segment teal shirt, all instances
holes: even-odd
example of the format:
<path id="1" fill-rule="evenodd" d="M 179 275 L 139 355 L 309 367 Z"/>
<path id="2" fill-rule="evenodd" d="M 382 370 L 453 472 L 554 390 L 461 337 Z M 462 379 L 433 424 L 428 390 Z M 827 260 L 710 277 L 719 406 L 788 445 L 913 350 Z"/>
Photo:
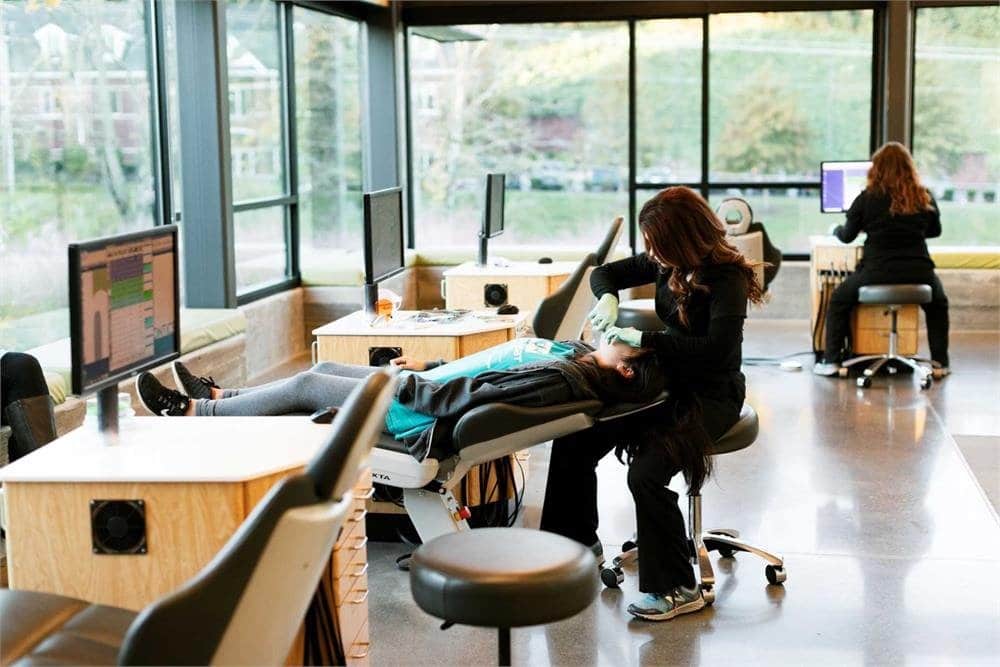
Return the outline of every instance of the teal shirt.
<path id="1" fill-rule="evenodd" d="M 536 338 L 519 338 L 445 364 L 433 369 L 417 373 L 420 377 L 441 383 L 460 377 L 474 377 L 486 371 L 503 371 L 525 364 L 563 359 L 573 356 L 574 348 L 564 343 Z M 400 440 L 417 435 L 431 426 L 436 418 L 407 408 L 393 399 L 385 418 L 386 430 Z"/>

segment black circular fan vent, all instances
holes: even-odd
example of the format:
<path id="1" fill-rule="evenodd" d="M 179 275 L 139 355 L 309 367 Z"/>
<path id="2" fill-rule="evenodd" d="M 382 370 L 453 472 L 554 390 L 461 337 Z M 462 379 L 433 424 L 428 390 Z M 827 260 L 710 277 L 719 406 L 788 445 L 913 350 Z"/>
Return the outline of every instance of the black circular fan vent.
<path id="1" fill-rule="evenodd" d="M 145 506 L 143 500 L 90 500 L 93 552 L 97 554 L 143 554 L 147 553 Z"/>

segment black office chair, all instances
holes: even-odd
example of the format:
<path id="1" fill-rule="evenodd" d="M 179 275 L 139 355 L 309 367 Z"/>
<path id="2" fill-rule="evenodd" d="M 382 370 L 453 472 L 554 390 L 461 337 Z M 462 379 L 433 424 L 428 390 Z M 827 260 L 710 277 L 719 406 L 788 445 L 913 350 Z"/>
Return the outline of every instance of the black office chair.
<path id="1" fill-rule="evenodd" d="M 379 371 L 354 390 L 334 420 L 328 441 L 301 474 L 281 480 L 261 501 L 219 553 L 200 573 L 177 590 L 137 613 L 53 594 L 0 589 L 0 616 L 3 620 L 2 664 L 131 665 L 284 664 L 352 502 L 350 493 L 361 467 L 381 431 L 396 381 L 389 373 Z"/>

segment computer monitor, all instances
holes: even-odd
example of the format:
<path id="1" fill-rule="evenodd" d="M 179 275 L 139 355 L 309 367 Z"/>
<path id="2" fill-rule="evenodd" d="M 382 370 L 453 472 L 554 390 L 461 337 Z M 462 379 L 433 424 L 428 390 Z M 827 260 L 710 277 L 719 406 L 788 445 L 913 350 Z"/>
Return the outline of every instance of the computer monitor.
<path id="1" fill-rule="evenodd" d="M 117 431 L 117 386 L 119 382 L 177 357 L 180 351 L 177 228 L 174 224 L 137 232 L 124 234 L 68 245 L 72 391 L 78 395 L 98 392 L 98 426 L 103 431 Z"/>
<path id="2" fill-rule="evenodd" d="M 363 194 L 364 225 L 365 297 L 365 307 L 368 312 L 374 313 L 377 299 L 377 283 L 396 275 L 404 269 L 403 223 L 402 210 L 402 191 L 400 186 Z"/>
<path id="3" fill-rule="evenodd" d="M 872 164 L 871 161 L 823 161 L 821 165 L 821 213 L 842 213 L 849 209 L 854 200 L 866 186 L 868 172 Z"/>
<path id="4" fill-rule="evenodd" d="M 505 173 L 487 173 L 484 214 L 480 234 L 480 243 L 478 264 L 485 267 L 488 257 L 488 239 L 496 237 L 504 232 Z"/>

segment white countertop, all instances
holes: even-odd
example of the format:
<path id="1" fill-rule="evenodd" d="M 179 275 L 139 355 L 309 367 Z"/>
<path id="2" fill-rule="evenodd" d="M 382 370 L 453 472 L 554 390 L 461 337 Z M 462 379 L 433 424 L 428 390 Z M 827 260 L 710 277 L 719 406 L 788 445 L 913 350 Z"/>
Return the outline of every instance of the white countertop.
<path id="1" fill-rule="evenodd" d="M 511 262 L 506 265 L 491 265 L 481 266 L 474 262 L 467 262 L 446 270 L 441 274 L 445 277 L 472 276 L 554 276 L 570 274 L 580 262 L 561 261 L 545 264 L 534 262 Z"/>
<path id="2" fill-rule="evenodd" d="M 432 311 L 398 311 L 392 320 L 381 320 L 372 325 L 372 316 L 362 311 L 358 311 L 312 330 L 314 336 L 334 335 L 343 336 L 457 336 L 488 332 L 520 327 L 527 317 L 523 312 L 515 315 L 497 315 L 491 311 L 473 312 L 456 321 L 447 323 L 415 322 L 410 319 L 418 312 L 434 312 Z"/>
<path id="3" fill-rule="evenodd" d="M 121 420 L 120 432 L 116 438 L 108 438 L 98 432 L 90 422 L 0 470 L 0 482 L 242 482 L 298 467 L 306 463 L 325 442 L 331 426 L 314 424 L 306 417 L 134 417 Z"/>

